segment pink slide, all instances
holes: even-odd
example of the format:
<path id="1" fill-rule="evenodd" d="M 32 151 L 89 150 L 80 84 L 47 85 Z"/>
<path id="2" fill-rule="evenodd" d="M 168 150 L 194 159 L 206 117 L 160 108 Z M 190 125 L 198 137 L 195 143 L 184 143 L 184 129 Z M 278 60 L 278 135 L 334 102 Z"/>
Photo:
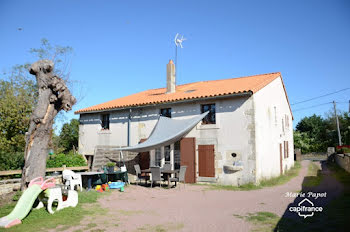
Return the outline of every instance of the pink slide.
<path id="1" fill-rule="evenodd" d="M 0 218 L 0 227 L 3 227 L 8 228 L 21 223 L 21 220 L 27 216 L 27 215 L 30 211 L 36 199 L 41 192 L 46 189 L 50 187 L 54 187 L 55 185 L 55 180 L 54 178 L 50 178 L 45 181 L 42 177 L 39 177 L 32 180 L 29 185 L 25 192 L 24 191 L 16 206 L 10 214 L 4 217 Z"/>

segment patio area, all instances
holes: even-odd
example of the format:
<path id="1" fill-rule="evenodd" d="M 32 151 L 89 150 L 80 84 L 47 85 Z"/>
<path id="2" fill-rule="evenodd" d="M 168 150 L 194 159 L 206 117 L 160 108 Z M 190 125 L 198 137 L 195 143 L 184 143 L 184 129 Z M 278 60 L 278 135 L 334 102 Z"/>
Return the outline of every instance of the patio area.
<path id="1" fill-rule="evenodd" d="M 104 225 L 103 231 L 219 231 L 251 231 L 255 226 L 236 215 L 244 216 L 250 213 L 265 211 L 273 213 L 279 216 L 282 216 L 287 207 L 295 199 L 285 197 L 285 192 L 294 192 L 300 190 L 304 177 L 307 173 L 307 163 L 304 162 L 300 171 L 299 176 L 294 178 L 286 184 L 278 186 L 249 191 L 232 191 L 210 190 L 204 185 L 180 184 L 175 188 L 170 189 L 157 187 L 152 188 L 134 185 L 129 185 L 124 192 L 114 191 L 108 196 L 99 200 L 99 205 L 107 211 L 107 215 L 96 215 L 88 216 L 81 221 L 80 225 L 69 229 L 68 231 L 78 231 L 85 228 L 88 222 L 93 222 L 99 225 Z"/>

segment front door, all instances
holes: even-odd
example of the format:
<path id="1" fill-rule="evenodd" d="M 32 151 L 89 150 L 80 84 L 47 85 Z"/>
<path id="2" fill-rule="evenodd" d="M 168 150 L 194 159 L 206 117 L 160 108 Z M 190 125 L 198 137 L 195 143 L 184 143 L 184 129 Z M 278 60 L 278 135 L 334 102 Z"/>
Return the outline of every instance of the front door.
<path id="1" fill-rule="evenodd" d="M 188 183 L 196 183 L 196 178 L 195 159 L 195 138 L 182 138 L 180 142 L 180 160 L 181 166 L 187 166 L 185 177 L 185 182 Z"/>
<path id="2" fill-rule="evenodd" d="M 199 176 L 202 177 L 215 177 L 215 162 L 214 149 L 214 145 L 198 145 L 198 150 Z"/>

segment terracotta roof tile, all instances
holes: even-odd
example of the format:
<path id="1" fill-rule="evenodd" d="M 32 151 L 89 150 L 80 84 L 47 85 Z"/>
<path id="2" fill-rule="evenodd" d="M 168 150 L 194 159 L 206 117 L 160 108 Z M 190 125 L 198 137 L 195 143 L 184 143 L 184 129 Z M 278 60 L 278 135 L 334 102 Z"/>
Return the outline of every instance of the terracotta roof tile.
<path id="1" fill-rule="evenodd" d="M 166 93 L 166 88 L 152 89 L 141 92 L 120 98 L 96 105 L 79 110 L 74 113 L 78 114 L 88 112 L 107 110 L 121 108 L 126 108 L 136 106 L 174 102 L 182 100 L 196 99 L 210 97 L 220 96 L 241 93 L 250 92 L 255 93 L 280 76 L 282 75 L 279 71 L 274 73 L 264 74 L 244 77 L 209 81 L 204 81 L 180 85 L 176 86 L 176 93 Z"/>

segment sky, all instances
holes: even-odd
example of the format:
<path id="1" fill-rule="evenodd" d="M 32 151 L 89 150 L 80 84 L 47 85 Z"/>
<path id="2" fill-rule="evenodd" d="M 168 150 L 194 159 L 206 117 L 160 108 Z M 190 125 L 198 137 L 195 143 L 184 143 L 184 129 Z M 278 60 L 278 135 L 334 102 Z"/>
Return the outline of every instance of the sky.
<path id="1" fill-rule="evenodd" d="M 0 71 L 6 71 L 15 65 L 35 61 L 29 50 L 40 46 L 41 39 L 46 37 L 53 45 L 70 46 L 74 49 L 70 62 L 70 79 L 77 84 L 73 88 L 73 93 L 77 96 L 79 101 L 61 121 L 56 123 L 57 128 L 72 118 L 79 118 L 73 112 L 83 108 L 152 88 L 166 87 L 166 63 L 175 57 L 175 45 L 173 40 L 177 32 L 181 34 L 188 40 L 183 42 L 183 49 L 178 50 L 177 84 L 181 84 L 206 80 L 212 80 L 275 72 L 281 72 L 291 104 L 344 89 L 350 88 L 350 0 L 314 0 L 272 1 L 268 0 L 222 1 L 195 0 L 151 1 L 91 1 L 87 0 L 33 1 L 0 0 Z M 302 118 L 313 114 L 324 115 L 333 109 L 331 101 L 336 100 L 338 110 L 349 111 L 350 89 L 338 93 L 300 104 L 292 105 L 295 126 Z"/>

